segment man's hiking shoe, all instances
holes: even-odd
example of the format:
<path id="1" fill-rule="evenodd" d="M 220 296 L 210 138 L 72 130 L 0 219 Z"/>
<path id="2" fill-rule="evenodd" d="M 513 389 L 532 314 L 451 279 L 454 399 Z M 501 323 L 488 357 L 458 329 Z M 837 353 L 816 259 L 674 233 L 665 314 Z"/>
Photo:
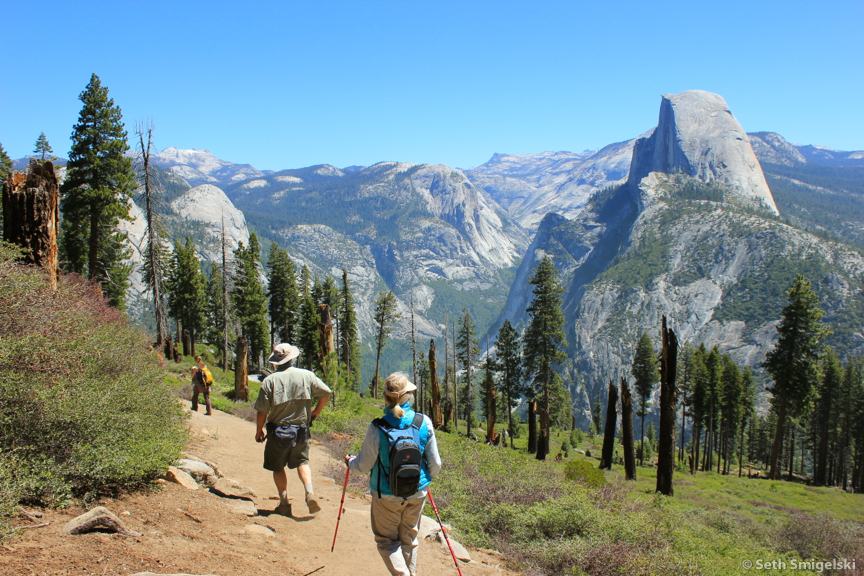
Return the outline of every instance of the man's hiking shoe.
<path id="1" fill-rule="evenodd" d="M 306 496 L 306 502 L 308 509 L 311 514 L 316 514 L 320 512 L 321 508 L 317 500 L 317 499 L 313 493 L 308 493 Z"/>
<path id="2" fill-rule="evenodd" d="M 292 513 L 291 504 L 289 503 L 281 503 L 275 508 L 274 512 L 281 515 L 291 517 Z"/>

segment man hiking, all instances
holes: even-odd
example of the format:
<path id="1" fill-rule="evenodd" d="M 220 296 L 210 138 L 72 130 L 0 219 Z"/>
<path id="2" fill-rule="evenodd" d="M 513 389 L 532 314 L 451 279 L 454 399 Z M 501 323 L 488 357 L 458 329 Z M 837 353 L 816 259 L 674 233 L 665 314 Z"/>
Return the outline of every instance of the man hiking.
<path id="1" fill-rule="evenodd" d="M 199 354 L 194 357 L 196 365 L 192 369 L 192 379 L 193 389 L 191 410 L 197 412 L 199 394 L 204 393 L 206 411 L 206 415 L 212 415 L 212 408 L 210 396 L 210 390 L 214 380 L 212 375 Z"/>
<path id="2" fill-rule="evenodd" d="M 412 408 L 416 386 L 410 382 L 405 374 L 396 372 L 385 380 L 385 406 L 383 418 L 375 419 L 368 427 L 360 452 L 357 456 L 345 455 L 345 461 L 351 470 L 370 474 L 371 522 L 378 550 L 391 574 L 397 576 L 415 576 L 417 571 L 418 532 L 427 489 L 442 464 L 438 451 L 432 421 L 426 416 L 415 412 Z"/>
<path id="3" fill-rule="evenodd" d="M 257 412 L 256 442 L 266 442 L 264 453 L 264 468 L 273 472 L 273 478 L 281 501 L 274 512 L 288 516 L 292 513 L 288 497 L 286 468 L 297 469 L 298 476 L 305 489 L 305 500 L 310 513 L 315 514 L 321 510 L 313 490 L 312 476 L 309 460 L 309 426 L 325 407 L 332 391 L 313 372 L 294 367 L 293 362 L 299 355 L 299 349 L 287 343 L 275 345 L 268 361 L 276 370 L 263 380 L 254 408 Z"/>

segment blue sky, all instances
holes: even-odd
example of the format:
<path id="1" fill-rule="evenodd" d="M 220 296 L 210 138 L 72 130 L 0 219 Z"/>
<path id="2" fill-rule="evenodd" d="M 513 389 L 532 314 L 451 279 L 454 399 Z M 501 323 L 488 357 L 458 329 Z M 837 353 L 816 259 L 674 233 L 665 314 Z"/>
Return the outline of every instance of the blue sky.
<path id="1" fill-rule="evenodd" d="M 4 6 L 0 48 L 5 56 L 0 79 L 0 141 L 14 158 L 29 154 L 40 131 L 45 131 L 57 154 L 65 155 L 80 106 L 77 97 L 95 71 L 121 107 L 130 133 L 140 121 L 153 122 L 157 147 L 206 148 L 225 159 L 271 170 L 327 162 L 340 166 L 388 160 L 444 163 L 465 168 L 484 162 L 494 151 L 515 153 L 595 148 L 634 136 L 656 124 L 660 94 L 698 88 L 721 93 L 747 131 L 775 130 L 794 142 L 844 149 L 864 149 L 864 1 L 829 2 L 575 2 L 419 2 L 300 2 L 84 1 L 13 2 Z"/>

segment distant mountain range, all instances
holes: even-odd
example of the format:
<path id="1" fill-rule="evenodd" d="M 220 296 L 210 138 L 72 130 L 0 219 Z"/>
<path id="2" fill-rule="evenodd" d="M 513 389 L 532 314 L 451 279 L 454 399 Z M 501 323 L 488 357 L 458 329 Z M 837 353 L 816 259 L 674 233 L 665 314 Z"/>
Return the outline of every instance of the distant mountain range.
<path id="1" fill-rule="evenodd" d="M 293 257 L 319 275 L 338 275 L 345 268 L 357 294 L 359 322 L 368 346 L 372 335 L 372 304 L 378 290 L 393 289 L 403 316 L 383 369 L 406 367 L 408 314 L 413 303 L 423 348 L 466 308 L 490 341 L 503 318 L 520 323 L 530 296 L 529 276 L 541 255 L 552 254 L 566 288 L 565 311 L 571 359 L 564 368 L 578 411 L 584 414 L 606 380 L 626 374 L 635 340 L 643 329 L 653 335 L 661 314 L 667 314 L 683 341 L 718 345 L 741 362 L 757 368 L 771 344 L 785 289 L 797 271 L 813 280 L 834 330 L 832 341 L 843 352 L 864 351 L 862 284 L 864 269 L 864 153 L 793 145 L 774 132 L 745 133 L 721 97 L 700 90 L 662 97 L 657 127 L 632 140 L 615 143 L 593 152 L 548 152 L 524 155 L 495 154 L 489 161 L 473 169 L 385 162 L 366 167 L 338 168 L 327 164 L 272 172 L 227 162 L 206 151 L 167 148 L 154 157 L 166 189 L 162 210 L 173 236 L 194 235 L 205 259 L 217 258 L 219 228 L 224 214 L 231 246 L 248 240 L 249 229 L 288 248 Z M 148 308 L 137 277 L 130 300 L 135 313 L 143 316 Z M 140 209 L 127 227 L 134 245 L 141 241 Z"/>

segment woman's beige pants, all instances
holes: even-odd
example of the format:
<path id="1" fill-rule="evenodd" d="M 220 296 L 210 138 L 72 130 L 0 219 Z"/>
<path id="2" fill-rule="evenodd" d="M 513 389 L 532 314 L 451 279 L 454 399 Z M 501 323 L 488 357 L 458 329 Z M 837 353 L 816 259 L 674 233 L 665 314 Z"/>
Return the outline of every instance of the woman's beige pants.
<path id="1" fill-rule="evenodd" d="M 384 496 L 380 498 L 373 492 L 371 510 L 371 523 L 378 549 L 390 573 L 395 576 L 415 576 L 419 543 L 417 539 L 420 521 L 425 500 L 425 493 L 404 499 Z"/>

